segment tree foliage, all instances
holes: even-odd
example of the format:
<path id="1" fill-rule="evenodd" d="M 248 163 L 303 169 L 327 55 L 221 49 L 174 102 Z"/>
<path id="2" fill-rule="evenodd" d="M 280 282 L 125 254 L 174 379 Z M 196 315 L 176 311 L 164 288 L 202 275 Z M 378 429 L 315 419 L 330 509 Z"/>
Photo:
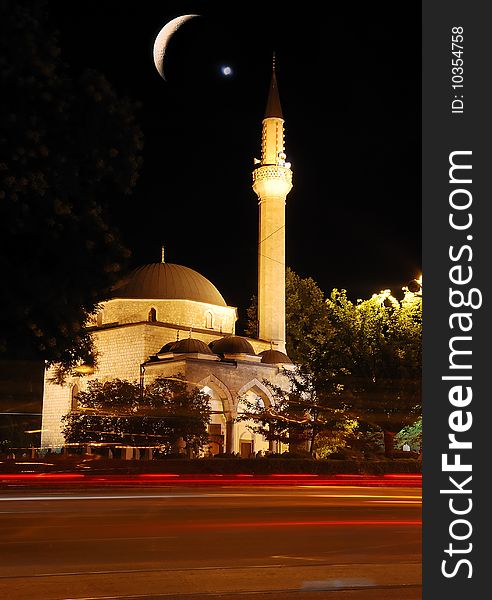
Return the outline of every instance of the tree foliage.
<path id="1" fill-rule="evenodd" d="M 422 294 L 405 290 L 404 298 L 399 301 L 387 290 L 373 295 L 371 299 L 354 303 L 349 300 L 345 291 L 333 290 L 327 302 L 331 331 L 325 342 L 313 350 L 306 368 L 318 386 L 330 393 L 337 394 L 345 409 L 352 417 L 380 427 L 385 434 L 386 450 L 388 454 L 392 452 L 392 438 L 402 427 L 415 421 L 421 411 L 421 358 Z"/>
<path id="2" fill-rule="evenodd" d="M 242 399 L 246 411 L 236 419 L 240 421 L 246 421 L 248 429 L 263 436 L 268 440 L 278 441 L 290 444 L 290 450 L 297 449 L 307 449 L 310 454 L 314 454 L 317 449 L 317 442 L 320 435 L 327 435 L 336 431 L 340 432 L 344 428 L 349 426 L 347 419 L 334 396 L 324 393 L 324 390 L 316 387 L 314 378 L 297 368 L 295 371 L 284 370 L 283 374 L 286 381 L 280 387 L 265 379 L 264 384 L 270 389 L 272 401 L 267 407 L 260 398 L 253 401 Z"/>
<path id="3" fill-rule="evenodd" d="M 292 269 L 286 268 L 286 346 L 287 354 L 295 363 L 302 364 L 306 361 L 312 347 L 322 343 L 329 332 L 328 312 L 323 293 L 316 283 L 311 277 L 303 278 L 297 274 Z M 258 338 L 257 299 L 254 295 L 247 311 L 247 322 L 246 335 Z"/>
<path id="4" fill-rule="evenodd" d="M 261 401 L 248 407 L 256 420 L 255 430 L 268 438 L 286 441 L 295 430 L 302 439 L 309 439 L 311 450 L 322 443 L 332 450 L 343 442 L 360 448 L 364 448 L 363 437 L 373 437 L 374 427 L 384 432 L 385 452 L 390 455 L 393 450 L 393 437 L 403 427 L 414 422 L 419 416 L 421 408 L 422 293 L 419 285 L 413 289 L 405 288 L 403 297 L 398 301 L 387 289 L 365 300 L 351 301 L 345 290 L 334 289 L 327 300 L 312 278 L 303 279 L 288 269 L 286 276 L 286 319 L 289 356 L 297 363 L 298 370 L 290 379 L 290 387 L 282 390 L 273 388 L 274 405 L 271 409 L 263 407 Z M 255 324 L 256 313 L 254 302 L 249 310 L 250 324 Z M 288 425 L 295 405 L 300 413 L 294 416 L 300 423 Z"/>
<path id="5" fill-rule="evenodd" d="M 395 437 L 395 441 L 402 447 L 406 442 L 410 446 L 413 451 L 420 451 L 422 447 L 422 416 L 420 416 L 415 422 L 405 426 Z"/>
<path id="6" fill-rule="evenodd" d="M 12 358 L 37 358 L 70 366 L 89 357 L 92 349 L 91 341 L 83 326 L 100 301 L 108 298 L 129 253 L 118 239 L 108 220 L 107 203 L 131 192 L 136 184 L 141 163 L 142 133 L 135 119 L 136 104 L 128 99 L 120 98 L 103 75 L 91 69 L 74 75 L 63 61 L 56 34 L 49 26 L 49 3 L 0 0 L 0 120 L 0 267 L 4 281 L 0 294 L 2 321 L 0 331 L 0 355 Z"/>
<path id="7" fill-rule="evenodd" d="M 337 422 L 334 428 L 323 433 L 318 437 L 317 446 L 317 453 L 322 458 L 340 458 L 345 459 L 367 457 L 374 457 L 383 453 L 384 447 L 380 429 L 348 417 L 345 414 L 343 419 Z"/>
<path id="8" fill-rule="evenodd" d="M 143 388 L 138 384 L 119 379 L 103 382 L 97 380 L 89 381 L 87 391 L 79 392 L 77 398 L 78 404 L 77 409 L 63 417 L 64 426 L 63 433 L 67 443 L 81 443 L 96 442 L 112 444 L 117 443 L 135 446 L 160 446 L 167 452 L 175 451 L 178 440 L 182 438 L 186 443 L 186 448 L 196 452 L 208 441 L 207 425 L 210 419 L 210 408 L 209 397 L 196 387 L 188 387 L 179 374 L 171 378 L 159 378 Z"/>

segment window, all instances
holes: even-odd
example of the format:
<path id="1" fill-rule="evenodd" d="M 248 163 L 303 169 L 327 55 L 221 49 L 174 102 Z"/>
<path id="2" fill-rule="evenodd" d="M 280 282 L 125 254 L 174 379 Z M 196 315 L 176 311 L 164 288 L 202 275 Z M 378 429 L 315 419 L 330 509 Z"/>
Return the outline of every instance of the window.
<path id="1" fill-rule="evenodd" d="M 156 309 L 152 307 L 149 311 L 148 316 L 148 321 L 151 322 L 156 322 Z"/>
<path id="2" fill-rule="evenodd" d="M 214 323 L 214 316 L 212 312 L 213 311 L 207 311 L 206 314 L 206 328 L 211 329 L 213 329 Z"/>

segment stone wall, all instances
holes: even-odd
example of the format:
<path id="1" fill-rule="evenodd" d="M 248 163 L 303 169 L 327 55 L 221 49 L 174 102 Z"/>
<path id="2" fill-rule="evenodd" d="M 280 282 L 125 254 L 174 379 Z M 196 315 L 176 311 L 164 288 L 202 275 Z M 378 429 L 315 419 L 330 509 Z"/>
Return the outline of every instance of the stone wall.
<path id="1" fill-rule="evenodd" d="M 148 320 L 150 309 L 155 308 L 155 319 L 160 322 L 172 324 L 187 329 L 209 329 L 219 333 L 234 333 L 237 314 L 235 307 L 226 307 L 188 300 L 181 299 L 173 300 L 148 300 L 114 299 L 104 303 L 101 311 L 96 320 L 98 325 L 103 325 L 111 323 L 134 323 Z"/>
<path id="2" fill-rule="evenodd" d="M 263 398 L 268 405 L 270 398 L 270 393 L 263 383 L 264 378 L 280 384 L 279 375 L 279 370 L 276 366 L 253 362 L 243 361 L 236 361 L 232 363 L 187 357 L 180 357 L 173 359 L 160 361 L 156 363 L 147 364 L 145 372 L 145 384 L 149 384 L 158 377 L 167 377 L 180 374 L 188 381 L 199 384 L 209 386 L 224 401 L 224 409 L 233 417 L 237 416 L 237 407 L 240 397 L 248 391 L 253 390 L 255 394 Z"/>
<path id="3" fill-rule="evenodd" d="M 64 438 L 62 434 L 62 417 L 70 411 L 71 405 L 71 392 L 75 382 L 72 378 L 62 385 L 50 382 L 55 373 L 55 368 L 53 367 L 45 372 L 44 394 L 43 403 L 41 445 L 42 448 L 56 448 L 62 446 L 64 442 Z"/>
<path id="4" fill-rule="evenodd" d="M 54 369 L 48 370 L 45 374 L 41 447 L 61 447 L 65 441 L 61 433 L 62 425 L 61 418 L 71 410 L 72 388 L 76 384 L 81 392 L 87 388 L 87 383 L 91 380 L 107 381 L 118 378 L 138 382 L 140 378 L 141 365 L 158 352 L 167 343 L 176 340 L 178 329 L 166 326 L 161 323 L 141 322 L 96 328 L 92 333 L 98 353 L 96 370 L 92 375 L 80 377 L 68 377 L 64 385 L 55 384 L 50 381 L 54 374 Z M 218 380 L 223 386 L 220 397 L 227 400 L 231 414 L 236 411 L 236 396 L 241 387 L 254 380 L 260 382 L 266 377 L 274 377 L 279 372 L 276 367 L 255 362 L 237 361 L 233 364 L 207 360 L 194 360 L 182 358 L 158 362 L 159 366 L 146 365 L 144 381 L 146 385 L 158 376 L 167 376 L 182 372 L 190 381 L 199 382 L 212 378 L 210 387 L 219 388 Z M 192 336 L 207 343 L 222 336 L 214 332 L 192 331 Z M 270 348 L 270 344 L 259 340 L 249 340 L 257 353 Z M 187 336 L 190 332 L 180 331 L 180 340 Z M 256 385 L 255 393 L 264 393 Z"/>

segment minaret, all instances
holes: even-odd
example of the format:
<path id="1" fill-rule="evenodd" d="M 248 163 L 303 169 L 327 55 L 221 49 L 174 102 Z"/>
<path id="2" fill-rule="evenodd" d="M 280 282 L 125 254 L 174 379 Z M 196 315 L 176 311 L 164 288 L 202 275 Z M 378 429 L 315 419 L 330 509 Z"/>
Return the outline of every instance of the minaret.
<path id="1" fill-rule="evenodd" d="M 285 211 L 286 197 L 292 187 L 292 173 L 289 163 L 285 162 L 284 133 L 284 122 L 278 92 L 275 70 L 275 57 L 274 55 L 272 76 L 262 130 L 261 160 L 255 159 L 255 168 L 253 172 L 253 188 L 259 199 L 258 281 L 258 306 L 259 338 L 270 342 L 276 350 L 285 351 Z"/>

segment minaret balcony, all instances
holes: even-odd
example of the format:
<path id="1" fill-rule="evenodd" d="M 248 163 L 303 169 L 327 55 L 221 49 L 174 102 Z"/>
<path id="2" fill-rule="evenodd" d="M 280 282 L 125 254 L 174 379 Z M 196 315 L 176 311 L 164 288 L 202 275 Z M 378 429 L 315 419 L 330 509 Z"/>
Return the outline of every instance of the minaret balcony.
<path id="1" fill-rule="evenodd" d="M 288 185 L 287 193 L 292 186 L 292 172 L 290 168 L 279 165 L 263 165 L 253 170 L 253 185 L 257 183 L 263 182 L 268 180 L 282 182 Z"/>

